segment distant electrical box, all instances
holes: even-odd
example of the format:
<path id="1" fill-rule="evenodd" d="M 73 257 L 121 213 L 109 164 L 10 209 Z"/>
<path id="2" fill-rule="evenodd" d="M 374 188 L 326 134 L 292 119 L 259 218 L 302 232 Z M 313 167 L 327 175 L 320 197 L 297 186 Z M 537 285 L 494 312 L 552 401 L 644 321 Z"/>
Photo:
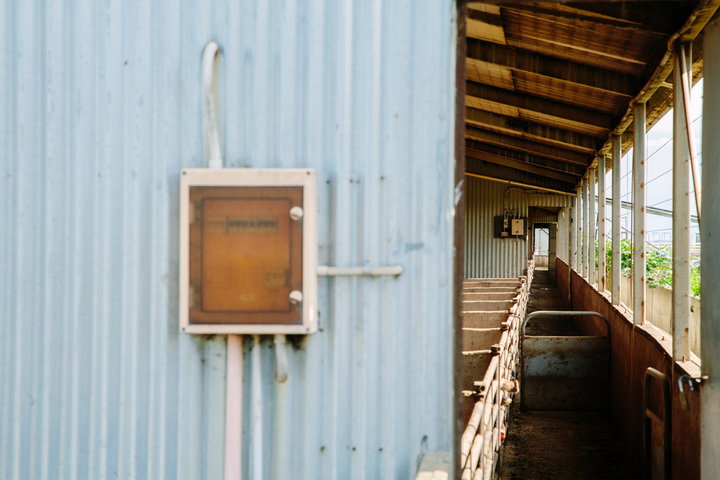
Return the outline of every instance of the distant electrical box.
<path id="1" fill-rule="evenodd" d="M 312 333 L 316 328 L 316 177 L 312 170 L 186 169 L 181 173 L 181 251 L 180 326 L 184 332 L 197 334 L 266 333 Z"/>
<path id="2" fill-rule="evenodd" d="M 496 216 L 494 219 L 494 234 L 495 238 L 524 238 L 527 234 L 527 217 Z"/>

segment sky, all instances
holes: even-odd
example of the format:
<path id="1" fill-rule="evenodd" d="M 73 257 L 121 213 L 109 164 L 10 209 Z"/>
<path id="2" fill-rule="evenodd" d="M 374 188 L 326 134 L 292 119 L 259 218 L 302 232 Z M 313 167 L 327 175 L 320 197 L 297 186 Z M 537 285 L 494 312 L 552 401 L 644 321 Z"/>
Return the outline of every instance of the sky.
<path id="1" fill-rule="evenodd" d="M 672 109 L 647 132 L 646 145 L 647 150 L 646 171 L 646 205 L 672 210 L 672 135 L 673 111 Z M 703 84 L 702 79 L 693 87 L 691 94 L 694 144 L 699 163 L 702 159 L 701 145 L 702 103 Z M 647 240 L 651 243 L 666 243 L 671 241 L 672 218 L 664 217 L 648 214 L 646 220 Z M 623 201 L 632 202 L 632 176 L 629 172 L 632 162 L 632 148 L 624 156 L 621 163 L 621 195 Z M 631 211 L 622 209 L 621 214 L 623 229 L 631 230 Z M 606 197 L 611 198 L 611 171 L 606 174 Z M 691 243 L 695 243 L 698 231 L 697 224 L 691 223 Z M 608 221 L 608 231 L 611 227 L 611 207 L 607 205 L 606 214 Z M 694 198 L 691 194 L 691 213 L 696 214 Z"/>

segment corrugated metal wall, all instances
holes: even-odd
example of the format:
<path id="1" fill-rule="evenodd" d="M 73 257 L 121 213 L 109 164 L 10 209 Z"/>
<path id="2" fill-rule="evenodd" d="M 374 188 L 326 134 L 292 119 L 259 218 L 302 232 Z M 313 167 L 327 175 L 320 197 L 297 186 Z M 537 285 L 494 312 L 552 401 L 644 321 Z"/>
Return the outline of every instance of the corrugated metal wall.
<path id="1" fill-rule="evenodd" d="M 264 466 L 265 478 L 409 478 L 425 450 L 450 449 L 453 425 L 452 340 L 453 155 L 455 11 L 454 1 L 254 1 L 198 3 L 82 0 L 77 2 L 0 2 L 0 140 L 2 184 L 0 210 L 0 479 L 221 478 L 224 426 L 225 339 L 178 334 L 178 178 L 181 167 L 203 167 L 199 86 L 200 53 L 207 40 L 216 39 L 224 50 L 220 84 L 224 146 L 228 167 L 312 167 L 319 172 L 320 263 L 340 265 L 404 265 L 405 273 L 398 279 L 320 279 L 320 333 L 298 342 L 290 355 L 290 380 L 282 386 L 273 382 L 274 354 L 271 342 L 263 343 Z M 249 473 L 251 440 L 246 421 L 244 469 Z M 246 351 L 246 399 L 250 398 L 250 361 Z"/>
<path id="2" fill-rule="evenodd" d="M 501 183 L 466 176 L 466 185 L 465 210 L 466 214 L 465 227 L 465 278 L 503 278 L 521 276 L 526 266 L 528 251 L 527 239 L 514 238 L 500 239 L 493 237 L 493 220 L 495 216 L 503 214 L 505 208 L 516 209 L 521 216 L 528 216 L 528 200 L 524 190 Z"/>

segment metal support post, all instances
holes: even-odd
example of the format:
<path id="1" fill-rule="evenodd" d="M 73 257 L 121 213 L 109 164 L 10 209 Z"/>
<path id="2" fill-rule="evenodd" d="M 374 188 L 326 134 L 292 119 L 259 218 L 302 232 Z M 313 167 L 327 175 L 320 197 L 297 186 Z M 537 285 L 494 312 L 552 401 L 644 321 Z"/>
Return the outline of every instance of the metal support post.
<path id="1" fill-rule="evenodd" d="M 708 376 L 703 382 L 700 394 L 700 444 L 701 478 L 706 480 L 720 478 L 720 463 L 717 456 L 720 448 L 720 357 L 720 296 L 711 291 L 701 296 L 701 346 L 703 374 Z M 714 160 L 720 157 L 720 87 L 720 20 L 715 20 L 704 28 L 704 84 L 703 105 L 702 150 L 704 159 L 702 175 L 702 201 L 704 205 L 713 207 L 720 204 L 720 163 Z M 707 248 L 702 251 L 701 274 L 703 283 L 711 289 L 720 283 L 720 248 Z M 720 215 L 706 214 L 702 217 L 701 240 L 704 245 L 717 245 L 717 240 L 720 236 Z"/>
<path id="2" fill-rule="evenodd" d="M 589 206 L 589 179 L 585 178 L 583 184 L 583 259 L 583 267 L 582 276 L 589 280 L 590 249 L 589 247 L 590 243 L 590 229 Z"/>
<path id="3" fill-rule="evenodd" d="M 605 260 L 606 254 L 606 218 L 605 211 L 606 205 L 605 188 L 606 157 L 603 153 L 598 159 L 598 241 L 598 290 L 603 293 L 606 288 L 606 264 Z"/>
<path id="4" fill-rule="evenodd" d="M 678 50 L 687 47 L 683 44 L 678 44 L 675 51 L 673 77 L 673 208 L 672 233 L 672 300 L 672 313 L 673 359 L 683 361 L 690 358 L 689 322 L 690 312 L 690 250 L 689 246 L 690 224 L 690 154 L 686 118 L 690 114 L 684 110 L 687 106 L 683 100 L 683 91 L 682 82 L 687 80 L 682 75 L 681 56 Z"/>
<path id="5" fill-rule="evenodd" d="M 621 302 L 621 267 L 621 260 L 620 256 L 621 248 L 621 226 L 620 222 L 621 204 L 621 135 L 613 135 L 612 138 L 612 240 L 612 261 L 611 265 L 612 273 L 611 277 L 612 281 L 612 303 L 618 306 Z"/>
<path id="6" fill-rule="evenodd" d="M 568 262 L 570 268 L 576 268 L 577 264 L 577 242 L 576 240 L 578 219 L 577 218 L 577 197 L 572 197 L 572 205 L 570 209 L 569 241 L 568 239 L 569 247 L 569 257 Z"/>
<path id="7" fill-rule="evenodd" d="M 645 242 L 645 217 L 646 203 L 645 178 L 646 135 L 645 131 L 646 121 L 646 103 L 636 103 L 634 107 L 634 131 L 633 164 L 632 176 L 633 182 L 633 266 L 632 274 L 633 284 L 633 314 L 634 324 L 641 325 L 645 323 L 645 295 L 646 273 Z"/>
<path id="8" fill-rule="evenodd" d="M 583 240 L 583 217 L 582 186 L 583 182 L 582 179 L 579 187 L 578 185 L 576 199 L 577 213 L 576 218 L 577 222 L 576 241 L 576 254 L 577 258 L 576 265 L 576 270 L 581 276 L 583 273 L 583 252 L 582 248 Z"/>
<path id="9" fill-rule="evenodd" d="M 589 181 L 588 185 L 589 189 L 588 195 L 589 201 L 589 228 L 588 257 L 589 272 L 588 273 L 588 281 L 592 284 L 597 283 L 596 272 L 595 252 L 596 212 L 596 169 L 590 169 L 589 176 Z"/>

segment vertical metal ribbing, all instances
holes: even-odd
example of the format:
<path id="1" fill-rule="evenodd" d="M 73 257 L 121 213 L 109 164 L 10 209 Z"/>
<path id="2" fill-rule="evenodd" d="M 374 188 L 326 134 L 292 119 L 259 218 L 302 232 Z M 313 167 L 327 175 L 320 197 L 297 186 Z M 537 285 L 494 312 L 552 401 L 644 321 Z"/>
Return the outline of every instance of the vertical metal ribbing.
<path id="1" fill-rule="evenodd" d="M 633 314 L 634 324 L 641 325 L 645 323 L 645 299 L 646 269 L 645 246 L 645 216 L 646 206 L 645 173 L 646 135 L 645 129 L 646 123 L 646 103 L 636 103 L 634 107 L 634 136 L 632 177 L 633 181 Z"/>
<path id="2" fill-rule="evenodd" d="M 590 249 L 589 247 L 591 235 L 590 232 L 589 203 L 590 205 L 589 196 L 589 179 L 585 177 L 583 184 L 583 248 L 582 252 L 583 258 L 583 264 L 582 275 L 589 280 Z"/>
<path id="3" fill-rule="evenodd" d="M 685 44 L 677 44 L 675 54 L 673 76 L 673 207 L 672 236 L 673 254 L 672 259 L 673 297 L 672 312 L 673 359 L 678 360 L 689 360 L 690 348 L 689 322 L 690 310 L 690 246 L 689 242 L 690 228 L 690 155 L 685 108 L 690 106 L 683 101 L 682 81 L 686 81 L 682 76 L 682 68 L 680 61 L 679 49 L 686 48 Z"/>
<path id="4" fill-rule="evenodd" d="M 596 169 L 590 169 L 588 187 L 589 222 L 588 261 L 588 281 L 592 284 L 597 282 L 596 273 L 595 251 L 596 213 Z"/>
<path id="5" fill-rule="evenodd" d="M 716 348 L 720 342 L 720 295 L 712 294 L 701 295 L 701 345 L 703 374 L 707 376 L 700 391 L 700 430 L 701 438 L 700 444 L 701 478 L 706 479 L 720 478 L 720 463 L 717 456 L 720 451 L 720 424 L 717 420 L 720 416 L 720 348 Z M 704 59 L 703 123 L 702 128 L 702 152 L 705 159 L 720 159 L 720 109 L 716 108 L 720 105 L 720 21 L 716 20 L 705 28 L 703 53 Z M 716 161 L 708 161 L 703 164 L 702 179 L 702 202 L 706 205 L 720 205 L 720 164 Z M 702 254 L 701 273 L 703 284 L 712 288 L 720 283 L 720 250 L 716 248 L 707 248 Z M 702 219 L 701 238 L 703 245 L 712 245 L 720 235 L 720 215 L 706 215 Z"/>
<path id="6" fill-rule="evenodd" d="M 606 157 L 603 153 L 598 159 L 598 250 L 598 290 L 603 293 L 606 288 L 606 264 L 605 260 L 606 252 L 606 221 L 605 208 L 606 204 L 605 197 L 605 183 Z"/>
<path id="7" fill-rule="evenodd" d="M 619 305 L 621 301 L 620 291 L 621 275 L 620 244 L 621 246 L 621 226 L 620 222 L 621 202 L 621 135 L 613 135 L 612 138 L 612 239 L 612 261 L 611 265 L 612 293 L 612 304 Z"/>

